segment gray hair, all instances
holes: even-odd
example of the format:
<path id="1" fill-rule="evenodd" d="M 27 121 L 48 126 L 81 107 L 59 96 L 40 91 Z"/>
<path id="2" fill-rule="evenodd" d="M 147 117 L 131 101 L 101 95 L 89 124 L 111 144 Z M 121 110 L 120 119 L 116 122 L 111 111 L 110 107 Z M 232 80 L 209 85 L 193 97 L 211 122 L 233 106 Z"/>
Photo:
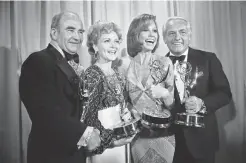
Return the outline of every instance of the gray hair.
<path id="1" fill-rule="evenodd" d="M 60 27 L 61 19 L 63 19 L 65 17 L 76 17 L 82 22 L 78 14 L 75 13 L 70 11 L 64 11 L 66 12 L 62 12 L 53 16 L 51 24 L 51 29 L 55 28 L 55 30 L 56 28 L 58 32 L 60 31 Z M 50 36 L 51 38 L 51 33 Z"/>
<path id="2" fill-rule="evenodd" d="M 184 21 L 185 22 L 187 27 L 189 31 L 190 34 L 192 29 L 191 26 L 191 25 L 189 21 L 182 17 L 175 16 L 173 17 L 169 17 L 165 24 L 163 25 L 162 32 L 164 38 L 165 36 L 167 31 L 167 27 L 170 23 L 172 21 L 179 21 L 177 20 L 181 21 Z"/>

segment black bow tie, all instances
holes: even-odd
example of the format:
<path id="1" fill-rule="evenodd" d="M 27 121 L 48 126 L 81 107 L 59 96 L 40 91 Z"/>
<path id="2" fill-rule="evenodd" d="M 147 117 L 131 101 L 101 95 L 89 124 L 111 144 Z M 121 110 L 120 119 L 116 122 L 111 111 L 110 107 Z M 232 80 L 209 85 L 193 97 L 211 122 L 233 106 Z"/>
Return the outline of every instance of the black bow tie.
<path id="1" fill-rule="evenodd" d="M 79 55 L 77 53 L 73 54 L 71 54 L 67 52 L 64 50 L 62 50 L 64 54 L 67 61 L 74 60 L 74 62 L 79 63 Z"/>
<path id="2" fill-rule="evenodd" d="M 185 57 L 185 55 L 180 55 L 182 56 L 169 56 L 169 57 L 172 61 L 174 65 L 177 60 L 180 62 L 184 61 Z"/>

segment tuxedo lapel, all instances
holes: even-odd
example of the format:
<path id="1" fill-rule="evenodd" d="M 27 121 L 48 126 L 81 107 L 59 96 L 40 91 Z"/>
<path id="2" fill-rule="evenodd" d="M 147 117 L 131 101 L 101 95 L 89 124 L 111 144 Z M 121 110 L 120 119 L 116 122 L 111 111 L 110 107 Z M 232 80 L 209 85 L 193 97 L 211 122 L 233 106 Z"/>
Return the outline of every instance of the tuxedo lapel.
<path id="1" fill-rule="evenodd" d="M 198 62 L 199 64 L 199 56 L 195 54 L 195 51 L 191 48 L 189 48 L 188 56 L 187 61 L 188 62 L 191 64 L 192 68 L 191 74 L 193 75 L 195 73 L 197 65 Z"/>
<path id="2" fill-rule="evenodd" d="M 79 78 L 73 69 L 68 63 L 66 59 L 61 55 L 59 51 L 56 50 L 53 46 L 49 44 L 49 45 L 47 48 L 48 52 L 53 58 L 55 63 L 58 68 L 58 71 L 60 71 L 60 73 L 64 74 L 65 78 L 68 80 L 68 84 L 65 84 L 62 89 L 64 89 L 68 96 L 72 95 L 75 100 L 75 102 L 74 100 L 76 106 L 72 114 L 78 115 L 80 119 L 80 117 L 82 113 L 82 107 L 80 107 L 79 86 L 80 82 Z"/>
<path id="3" fill-rule="evenodd" d="M 191 48 L 189 48 L 188 59 L 187 61 L 191 64 L 192 68 L 192 70 L 190 76 L 190 80 L 194 81 L 195 79 L 196 81 L 196 85 L 193 86 L 193 88 L 188 88 L 190 92 L 190 94 L 191 96 L 195 94 L 196 94 L 196 86 L 198 83 L 198 81 L 200 77 L 199 76 L 196 80 L 195 77 L 196 73 L 203 72 L 204 70 L 202 69 L 204 69 L 202 65 L 204 65 L 204 61 L 202 57 L 199 53 L 195 53 L 197 52 L 193 49 Z"/>
<path id="4" fill-rule="evenodd" d="M 47 49 L 50 51 L 53 56 L 55 60 L 55 62 L 58 67 L 61 71 L 66 77 L 71 85 L 77 85 L 78 83 L 78 77 L 73 69 L 68 63 L 66 59 L 61 55 L 59 51 L 58 51 L 50 44 L 49 44 Z"/>
<path id="5" fill-rule="evenodd" d="M 188 82 L 188 87 L 186 88 L 189 93 L 189 95 L 192 95 L 193 93 L 192 91 L 194 90 L 189 87 L 189 82 L 191 85 L 191 83 L 194 79 L 197 65 L 199 57 L 198 59 L 198 57 L 195 53 L 193 49 L 191 48 L 189 48 L 187 59 L 187 62 L 190 63 L 191 67 L 192 68 L 190 73 L 185 77 L 185 81 Z"/>
<path id="6" fill-rule="evenodd" d="M 69 65 L 65 59 L 61 59 L 63 60 L 57 60 L 57 62 L 56 63 L 59 68 L 65 75 L 70 83 L 70 84 L 74 85 L 75 83 L 76 87 L 79 82 L 79 78 L 76 74 L 72 67 Z"/>
<path id="7" fill-rule="evenodd" d="M 198 52 L 195 50 L 191 48 L 189 48 L 188 59 L 187 61 L 190 62 L 190 63 L 192 67 L 192 73 L 194 74 L 196 70 L 197 67 L 198 69 L 198 71 L 204 71 L 205 64 L 205 60 L 204 56 L 203 56 Z"/>

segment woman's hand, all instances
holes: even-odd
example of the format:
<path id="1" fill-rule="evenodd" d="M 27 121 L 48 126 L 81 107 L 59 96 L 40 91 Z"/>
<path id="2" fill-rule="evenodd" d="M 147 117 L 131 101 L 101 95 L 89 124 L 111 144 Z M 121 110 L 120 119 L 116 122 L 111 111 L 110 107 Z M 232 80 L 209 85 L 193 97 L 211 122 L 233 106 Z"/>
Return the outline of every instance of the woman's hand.
<path id="1" fill-rule="evenodd" d="M 124 122 L 128 122 L 132 120 L 131 112 L 130 112 L 128 108 L 125 108 L 122 110 L 121 117 L 122 118 Z"/>
<path id="2" fill-rule="evenodd" d="M 93 130 L 88 140 L 87 145 L 87 149 L 88 151 L 92 151 L 96 149 L 96 148 L 100 146 L 101 143 L 100 132 L 98 129 L 94 128 L 93 129 Z"/>
<path id="3" fill-rule="evenodd" d="M 150 89 L 150 94 L 151 92 L 152 97 L 157 98 L 166 98 L 168 97 L 170 93 L 169 93 L 168 89 L 164 88 L 161 84 L 156 84 L 158 85 L 152 85 Z"/>
<path id="4" fill-rule="evenodd" d="M 132 141 L 134 138 L 136 134 L 130 137 L 120 139 L 116 140 L 114 140 L 111 146 L 111 148 L 116 147 L 122 146 L 132 142 Z"/>

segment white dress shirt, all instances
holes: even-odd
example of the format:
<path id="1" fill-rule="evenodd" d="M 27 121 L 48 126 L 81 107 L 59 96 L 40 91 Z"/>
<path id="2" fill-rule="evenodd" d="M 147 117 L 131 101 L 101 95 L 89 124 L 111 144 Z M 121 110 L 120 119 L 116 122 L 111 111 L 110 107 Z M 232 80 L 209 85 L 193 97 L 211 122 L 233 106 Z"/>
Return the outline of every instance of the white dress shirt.
<path id="1" fill-rule="evenodd" d="M 178 59 L 174 64 L 174 78 L 177 90 L 178 90 L 179 95 L 181 103 L 183 102 L 184 98 L 184 91 L 185 93 L 184 83 L 181 78 L 179 73 L 177 71 L 177 67 L 179 63 L 178 64 Z M 188 57 L 188 50 L 190 49 L 188 49 L 182 54 L 180 55 L 185 55 L 185 57 L 184 61 L 186 62 Z M 175 56 L 175 55 L 170 52 L 170 56 Z"/>

